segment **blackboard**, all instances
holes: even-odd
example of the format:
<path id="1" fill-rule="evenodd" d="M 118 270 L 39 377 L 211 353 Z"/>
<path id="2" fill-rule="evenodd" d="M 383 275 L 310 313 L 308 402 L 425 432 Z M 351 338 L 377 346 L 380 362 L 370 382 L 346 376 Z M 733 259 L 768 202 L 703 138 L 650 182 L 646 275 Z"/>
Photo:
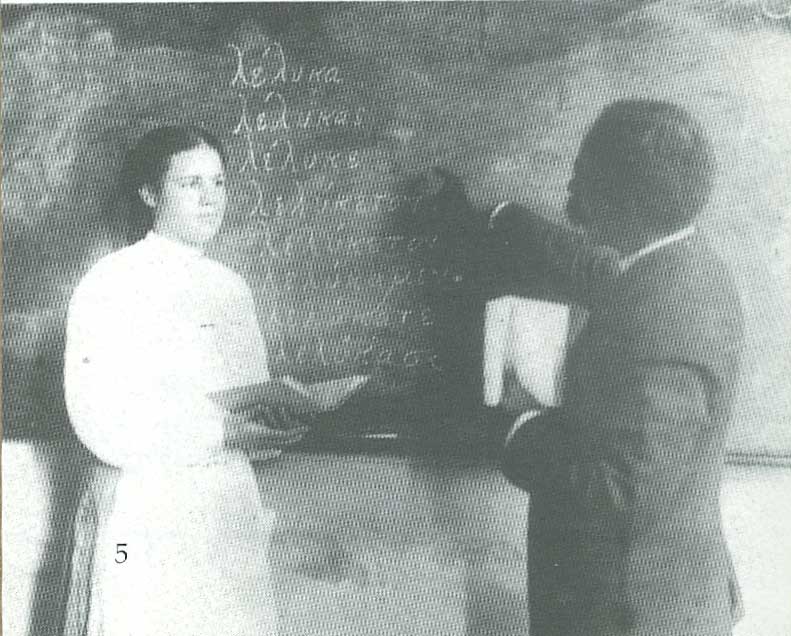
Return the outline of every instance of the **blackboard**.
<path id="1" fill-rule="evenodd" d="M 97 258 L 120 245 L 123 206 L 114 188 L 123 151 L 144 131 L 162 123 L 195 123 L 217 132 L 229 149 L 231 200 L 227 220 L 211 255 L 242 273 L 252 286 L 274 370 L 313 380 L 354 372 L 372 373 L 371 384 L 345 415 L 350 427 L 383 432 L 471 416 L 480 408 L 480 323 L 483 301 L 475 288 L 484 210 L 501 199 L 516 199 L 560 220 L 573 158 L 585 129 L 603 105 L 620 96 L 652 96 L 681 102 L 705 122 L 717 149 L 721 169 L 715 196 L 702 225 L 733 270 L 743 296 L 748 326 L 748 347 L 731 448 L 747 452 L 791 453 L 788 329 L 789 201 L 791 138 L 782 122 L 788 113 L 781 92 L 791 46 L 787 23 L 760 12 L 602 1 L 581 3 L 454 3 L 322 5 L 201 5 L 3 8 L 4 420 L 6 435 L 49 436 L 67 430 L 59 377 L 66 302 L 77 280 Z M 443 193 L 431 166 L 451 169 L 474 202 L 474 211 Z"/>

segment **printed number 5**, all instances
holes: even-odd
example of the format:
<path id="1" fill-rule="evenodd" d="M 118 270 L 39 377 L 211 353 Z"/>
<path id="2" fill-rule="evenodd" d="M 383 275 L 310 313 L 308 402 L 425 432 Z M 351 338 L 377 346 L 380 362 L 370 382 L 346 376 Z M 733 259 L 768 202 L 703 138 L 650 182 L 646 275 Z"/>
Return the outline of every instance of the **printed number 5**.
<path id="1" fill-rule="evenodd" d="M 127 547 L 127 543 L 120 543 L 116 545 L 117 549 L 115 562 L 119 564 L 124 563 L 127 559 L 127 552 L 121 548 Z M 120 561 L 119 559 L 120 556 Z"/>

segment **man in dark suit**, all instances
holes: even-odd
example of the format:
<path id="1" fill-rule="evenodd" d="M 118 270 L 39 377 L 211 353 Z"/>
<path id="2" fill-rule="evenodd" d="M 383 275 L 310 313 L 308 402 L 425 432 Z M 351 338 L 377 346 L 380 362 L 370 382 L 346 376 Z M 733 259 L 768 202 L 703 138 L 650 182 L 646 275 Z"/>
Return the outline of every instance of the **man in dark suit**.
<path id="1" fill-rule="evenodd" d="M 565 295 L 589 306 L 588 323 L 568 355 L 563 404 L 524 423 L 512 436 L 505 449 L 502 469 L 510 481 L 530 494 L 528 557 L 531 636 L 727 636 L 739 612 L 738 589 L 722 530 L 719 498 L 727 434 L 743 339 L 740 303 L 728 272 L 693 223 L 709 198 L 714 170 L 711 147 L 700 125 L 683 109 L 661 101 L 618 101 L 604 110 L 585 137 L 575 165 L 567 211 L 571 220 L 583 227 L 594 248 L 585 247 L 581 239 L 515 205 L 505 205 L 492 220 L 493 236 L 501 238 L 500 253 L 512 256 L 512 269 L 522 278 L 540 278 L 561 288 Z"/>

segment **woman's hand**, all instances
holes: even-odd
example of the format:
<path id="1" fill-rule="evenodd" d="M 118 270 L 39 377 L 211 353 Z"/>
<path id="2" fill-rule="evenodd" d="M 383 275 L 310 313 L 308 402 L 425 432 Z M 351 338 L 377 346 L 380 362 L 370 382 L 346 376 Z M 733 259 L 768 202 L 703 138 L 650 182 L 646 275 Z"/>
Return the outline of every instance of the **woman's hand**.
<path id="1" fill-rule="evenodd" d="M 224 421 L 225 434 L 224 445 L 228 448 L 245 451 L 249 453 L 269 449 L 278 449 L 297 443 L 309 430 L 305 417 L 300 418 L 286 409 L 280 408 L 268 408 L 254 412 L 232 413 L 227 415 Z"/>

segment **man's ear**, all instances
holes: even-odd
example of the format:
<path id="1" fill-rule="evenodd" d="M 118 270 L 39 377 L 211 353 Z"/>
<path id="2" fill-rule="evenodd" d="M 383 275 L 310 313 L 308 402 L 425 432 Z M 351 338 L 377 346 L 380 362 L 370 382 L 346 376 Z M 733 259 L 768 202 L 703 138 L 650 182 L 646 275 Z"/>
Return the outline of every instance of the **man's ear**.
<path id="1" fill-rule="evenodd" d="M 138 189 L 138 193 L 141 199 L 147 206 L 151 208 L 155 208 L 157 203 L 157 197 L 150 186 L 147 184 L 145 184 Z"/>

